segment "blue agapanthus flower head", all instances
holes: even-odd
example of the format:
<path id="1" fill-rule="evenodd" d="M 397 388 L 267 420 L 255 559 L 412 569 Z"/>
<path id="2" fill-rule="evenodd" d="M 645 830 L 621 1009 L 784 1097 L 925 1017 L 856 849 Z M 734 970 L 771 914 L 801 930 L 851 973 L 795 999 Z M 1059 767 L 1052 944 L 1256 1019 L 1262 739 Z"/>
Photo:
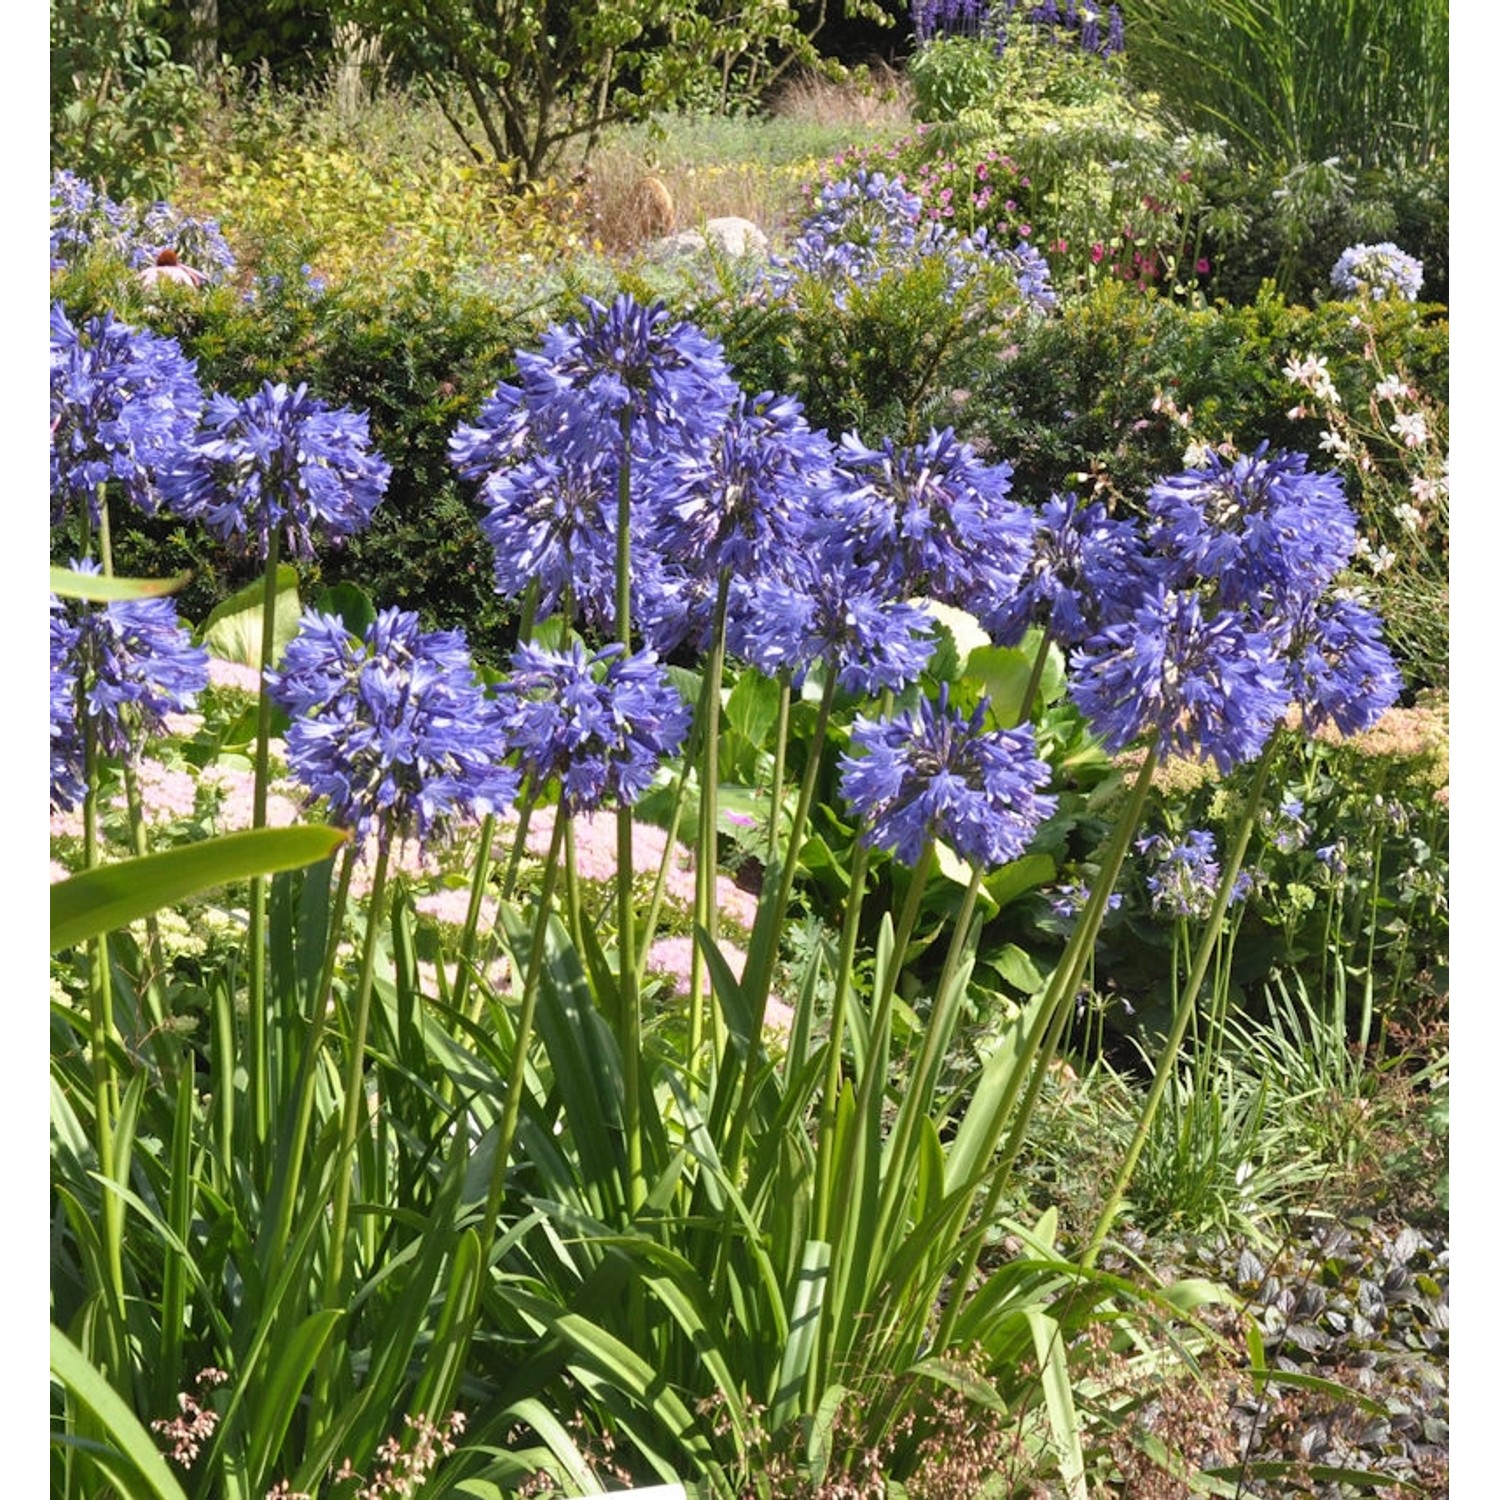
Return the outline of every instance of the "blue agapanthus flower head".
<path id="1" fill-rule="evenodd" d="M 754 576 L 800 541 L 807 513 L 830 485 L 834 451 L 826 435 L 809 428 L 798 401 L 769 392 L 752 397 L 742 394 L 725 414 L 718 429 L 701 442 L 670 444 L 649 455 L 640 472 L 644 529 L 662 562 L 717 576 L 724 568 L 742 576 Z"/>
<path id="2" fill-rule="evenodd" d="M 949 709 L 945 685 L 937 702 L 924 698 L 916 708 L 880 722 L 858 716 L 851 731 L 851 745 L 864 753 L 841 756 L 843 796 L 865 825 L 861 837 L 872 847 L 887 850 L 904 865 L 915 866 L 929 840 L 944 840 L 963 858 L 980 867 L 1003 864 L 1024 854 L 1041 823 L 1056 809 L 1056 798 L 1043 792 L 1050 780 L 1049 766 L 1037 757 L 1029 724 L 1009 730 L 986 730 L 989 703 L 984 700 L 970 717 Z"/>
<path id="3" fill-rule="evenodd" d="M 1032 539 L 1031 556 L 1014 591 L 995 597 L 989 608 L 979 614 L 980 622 L 1000 645 L 1017 645 L 1031 624 L 1049 626 L 1053 641 L 1065 648 L 1079 644 L 1106 626 L 1127 619 L 1157 578 L 1157 564 L 1147 556 L 1139 528 L 1131 521 L 1110 519 L 1102 502 L 1083 505 L 1074 492 L 1062 497 L 1052 496 L 1041 508 Z"/>
<path id="4" fill-rule="evenodd" d="M 1273 636 L 1242 610 L 1206 610 L 1198 592 L 1170 590 L 1157 586 L 1127 621 L 1104 628 L 1075 652 L 1071 660 L 1070 694 L 1112 752 L 1122 749 L 1141 737 L 1159 736 L 1163 755 L 1213 762 L 1223 774 L 1257 754 L 1291 703 L 1284 663 Z"/>
<path id="5" fill-rule="evenodd" d="M 55 595 L 50 597 L 50 693 L 50 801 L 53 811 L 66 811 L 80 804 L 86 795 L 83 739 L 79 727 L 77 629 L 62 601 Z"/>
<path id="6" fill-rule="evenodd" d="M 1330 274 L 1331 285 L 1336 292 L 1347 298 L 1367 297 L 1375 301 L 1403 299 L 1415 303 L 1423 282 L 1422 263 L 1388 241 L 1375 245 L 1358 244 L 1347 248 L 1341 253 Z"/>
<path id="7" fill-rule="evenodd" d="M 129 211 L 72 171 L 60 169 L 53 173 L 51 187 L 50 267 L 55 272 L 76 263 L 87 250 L 97 245 L 122 253 L 127 242 Z"/>
<path id="8" fill-rule="evenodd" d="M 147 210 L 135 227 L 129 256 L 130 264 L 137 269 L 156 265 L 163 253 L 170 251 L 180 263 L 192 267 L 211 283 L 220 283 L 235 271 L 237 262 L 217 220 L 185 214 L 167 202 L 158 201 Z"/>
<path id="9" fill-rule="evenodd" d="M 793 686 L 800 685 L 811 667 L 824 666 L 840 690 L 862 696 L 902 688 L 918 678 L 937 646 L 935 623 L 928 610 L 893 595 L 874 566 L 849 564 L 834 547 L 811 540 L 780 575 L 733 581 L 728 628 L 728 648 L 770 677 L 787 674 Z"/>
<path id="10" fill-rule="evenodd" d="M 76 736 L 57 732 L 56 717 L 63 707 L 62 688 L 76 711 L 80 698 L 99 749 L 108 756 L 135 758 L 149 737 L 165 731 L 167 715 L 190 711 L 208 679 L 206 651 L 194 644 L 169 597 L 113 602 L 101 606 L 78 602 L 69 609 L 54 598 L 52 641 L 54 751 L 62 738 L 65 756 L 71 755 Z M 74 572 L 98 574 L 97 563 L 74 561 Z M 64 775 L 63 791 L 77 791 Z M 54 802 L 60 789 L 54 766 Z"/>
<path id="11" fill-rule="evenodd" d="M 1295 452 L 1267 453 L 1264 443 L 1254 453 L 1227 458 L 1210 451 L 1204 466 L 1157 481 L 1148 494 L 1149 538 L 1159 554 L 1175 563 L 1174 583 L 1182 585 L 1199 577 L 1214 580 L 1224 604 L 1283 607 L 1320 595 L 1353 556 L 1357 525 L 1338 474 L 1309 471 L 1307 455 Z"/>
<path id="12" fill-rule="evenodd" d="M 201 430 L 161 482 L 168 507 L 183 517 L 201 520 L 218 538 L 241 543 L 266 558 L 273 532 L 283 532 L 289 554 L 311 560 L 315 531 L 336 542 L 365 528 L 384 493 L 391 473 L 389 464 L 371 447 L 368 416 L 348 409 L 332 408 L 308 393 L 307 386 L 265 383 L 257 392 L 238 400 L 218 393 L 210 398 Z"/>
<path id="13" fill-rule="evenodd" d="M 52 522 L 61 522 L 71 502 L 86 504 L 94 524 L 99 522 L 99 485 L 117 484 L 131 503 L 151 515 L 159 507 L 159 479 L 192 437 L 204 402 L 193 365 L 175 341 L 119 322 L 108 312 L 75 328 L 60 303 L 51 308 L 50 396 Z"/>
<path id="14" fill-rule="evenodd" d="M 995 597 L 1013 593 L 1031 554 L 1034 514 L 1008 498 L 1012 471 L 1009 463 L 985 463 L 948 428 L 913 446 L 899 446 L 888 438 L 875 450 L 864 445 L 855 434 L 844 435 L 839 450 L 840 467 L 849 478 L 816 528 L 842 549 L 853 566 L 872 566 L 893 579 L 892 586 L 908 593 L 922 593 L 962 608 L 974 608 Z"/>
<path id="15" fill-rule="evenodd" d="M 906 188 L 900 179 L 861 169 L 852 176 L 825 184 L 819 191 L 811 212 L 803 219 L 787 259 L 772 258 L 767 279 L 773 292 L 783 296 L 802 274 L 836 286 L 844 282 L 869 285 L 892 268 L 911 260 L 921 221 L 921 199 Z"/>
<path id="16" fill-rule="evenodd" d="M 278 671 L 267 673 L 270 696 L 292 719 L 286 735 L 287 765 L 313 798 L 325 798 L 333 821 L 364 836 L 373 831 L 382 842 L 413 833 L 424 843 L 457 816 L 499 813 L 513 801 L 519 777 L 505 762 L 507 748 L 497 710 L 476 680 L 463 634 L 455 631 L 422 632 L 417 614 L 388 608 L 358 638 L 335 616 L 307 611 Z"/>
<path id="17" fill-rule="evenodd" d="M 1151 871 L 1146 880 L 1153 911 L 1176 917 L 1206 918 L 1210 914 L 1220 883 L 1220 868 L 1214 835 L 1208 830 L 1191 830 L 1179 841 L 1165 834 L 1148 835 L 1136 841 L 1136 849 L 1148 859 Z M 1244 900 L 1253 884 L 1248 872 L 1242 869 L 1237 875 L 1229 897 L 1230 903 Z"/>
<path id="18" fill-rule="evenodd" d="M 587 298 L 583 318 L 548 330 L 538 352 L 522 351 L 516 357 L 526 411 L 533 415 L 552 407 L 549 442 L 572 458 L 590 457 L 600 446 L 618 446 L 624 419 L 648 442 L 655 443 L 670 435 L 701 435 L 713 429 L 738 392 L 720 345 L 692 324 L 674 319 L 664 303 L 643 304 L 623 293 L 607 306 Z"/>
<path id="19" fill-rule="evenodd" d="M 679 752 L 691 721 L 691 712 L 651 650 L 626 656 L 618 644 L 592 654 L 576 641 L 567 651 L 554 651 L 524 643 L 513 652 L 511 676 L 496 691 L 505 740 L 515 748 L 518 765 L 535 791 L 556 780 L 563 809 L 570 816 L 599 809 L 609 798 L 628 807 L 648 789 L 661 761 Z"/>
<path id="20" fill-rule="evenodd" d="M 1303 605 L 1286 623 L 1288 679 L 1293 702 L 1300 710 L 1303 729 L 1310 734 L 1328 725 L 1348 736 L 1371 728 L 1399 697 L 1403 683 L 1393 657 L 1383 641 L 1379 615 L 1354 598 L 1335 594 Z"/>

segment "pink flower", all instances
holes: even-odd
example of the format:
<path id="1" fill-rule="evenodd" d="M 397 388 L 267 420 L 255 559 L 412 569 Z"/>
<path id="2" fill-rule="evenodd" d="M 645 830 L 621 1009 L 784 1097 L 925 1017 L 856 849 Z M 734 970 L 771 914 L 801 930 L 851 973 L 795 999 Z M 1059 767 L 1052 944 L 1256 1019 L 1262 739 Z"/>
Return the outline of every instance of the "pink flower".
<path id="1" fill-rule="evenodd" d="M 196 288 L 206 284 L 207 274 L 180 263 L 174 251 L 168 248 L 161 251 L 153 265 L 144 268 L 138 274 L 138 278 L 144 286 L 151 287 L 161 282 L 169 281 L 188 285 Z"/>
<path id="2" fill-rule="evenodd" d="M 1211 268 L 1209 259 L 1205 257 L 1200 257 L 1195 264 L 1195 270 L 1197 274 L 1202 275 L 1208 274 Z"/>
<path id="3" fill-rule="evenodd" d="M 1095 242 L 1090 249 L 1090 257 L 1094 264 L 1099 264 L 1103 261 L 1105 253 L 1105 248 L 1102 243 Z"/>

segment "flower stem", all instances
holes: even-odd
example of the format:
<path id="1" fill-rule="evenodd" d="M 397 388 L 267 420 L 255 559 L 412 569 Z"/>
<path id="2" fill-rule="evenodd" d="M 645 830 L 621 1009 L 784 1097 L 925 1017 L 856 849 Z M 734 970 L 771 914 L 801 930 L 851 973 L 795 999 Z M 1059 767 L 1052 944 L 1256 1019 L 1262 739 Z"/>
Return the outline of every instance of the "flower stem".
<path id="1" fill-rule="evenodd" d="M 1215 899 L 1201 936 L 1171 1030 L 1155 1065 L 1155 1074 L 1132 1138 L 1081 1263 L 1085 1269 L 1092 1268 L 1119 1211 L 1148 1136 L 1154 1116 L 1173 1072 L 1175 1060 L 1195 1008 L 1196 999 L 1216 948 L 1236 879 L 1242 866 L 1281 733 L 1279 728 L 1261 755 L 1236 840 L 1223 869 Z"/>
<path id="2" fill-rule="evenodd" d="M 252 1141 L 257 1155 L 263 1150 L 269 1133 L 271 1091 L 267 1041 L 265 940 L 266 936 L 268 887 L 267 876 L 252 877 L 249 916 L 248 1089 L 251 1107 Z M 260 678 L 254 775 L 252 826 L 255 830 L 266 827 L 269 777 L 269 747 L 272 705 L 265 678 L 273 659 L 280 544 L 279 527 L 269 529 L 260 636 Z"/>

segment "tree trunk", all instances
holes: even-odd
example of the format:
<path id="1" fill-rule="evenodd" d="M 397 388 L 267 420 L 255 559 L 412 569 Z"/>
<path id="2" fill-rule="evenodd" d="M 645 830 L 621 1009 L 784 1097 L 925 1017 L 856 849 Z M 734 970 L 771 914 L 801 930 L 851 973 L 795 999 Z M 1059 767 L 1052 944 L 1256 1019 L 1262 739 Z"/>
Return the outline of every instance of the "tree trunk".
<path id="1" fill-rule="evenodd" d="M 218 0 L 189 0 L 189 21 L 188 60 L 199 82 L 205 81 L 218 62 L 218 31 L 219 27 Z"/>

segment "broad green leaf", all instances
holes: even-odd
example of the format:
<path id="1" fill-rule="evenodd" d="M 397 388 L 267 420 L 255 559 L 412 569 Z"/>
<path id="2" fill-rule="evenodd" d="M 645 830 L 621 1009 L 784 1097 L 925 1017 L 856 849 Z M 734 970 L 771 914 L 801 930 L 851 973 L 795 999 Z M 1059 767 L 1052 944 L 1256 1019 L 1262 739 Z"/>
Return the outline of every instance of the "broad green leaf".
<path id="1" fill-rule="evenodd" d="M 765 748 L 769 736 L 777 721 L 780 698 L 780 690 L 776 682 L 751 667 L 740 675 L 725 703 L 725 715 L 732 727 L 756 748 Z"/>
<path id="2" fill-rule="evenodd" d="M 1025 950 L 1014 944 L 1008 943 L 1001 945 L 988 957 L 988 961 L 1006 981 L 1025 994 L 1034 995 L 1043 989 L 1045 980 Z"/>
<path id="3" fill-rule="evenodd" d="M 1056 872 L 1055 863 L 1048 854 L 1028 853 L 991 872 L 984 880 L 984 890 L 998 909 L 1030 890 L 1051 880 Z"/>
<path id="4" fill-rule="evenodd" d="M 200 630 L 200 641 L 214 655 L 229 662 L 251 667 L 261 666 L 261 632 L 266 580 L 258 579 L 225 600 L 210 613 Z M 276 660 L 297 632 L 301 610 L 296 569 L 287 564 L 280 564 L 277 571 L 272 660 Z"/>
<path id="5" fill-rule="evenodd" d="M 152 1496 L 159 1500 L 188 1500 L 152 1438 L 118 1393 L 63 1332 L 51 1326 L 50 1368 L 53 1375 L 64 1387 L 72 1399 L 90 1411 L 101 1424 L 116 1447 L 121 1463 L 105 1465 L 120 1474 L 122 1491 L 142 1498 Z"/>
<path id="6" fill-rule="evenodd" d="M 51 952 L 57 952 L 121 927 L 196 894 L 238 880 L 312 864 L 331 855 L 348 838 L 345 831 L 329 827 L 302 826 L 239 832 L 81 872 L 51 885 Z"/>
<path id="7" fill-rule="evenodd" d="M 133 578 L 78 573 L 71 569 L 52 566 L 50 570 L 50 591 L 61 598 L 72 598 L 100 602 L 150 598 L 173 594 L 185 586 L 192 576 L 190 571 L 163 579 Z"/>
<path id="8" fill-rule="evenodd" d="M 918 603 L 944 626 L 952 638 L 954 650 L 957 658 L 956 675 L 964 675 L 973 653 L 990 646 L 990 637 L 972 614 L 951 605 L 931 599 L 917 599 L 912 602 Z"/>
<path id="9" fill-rule="evenodd" d="M 369 594 L 358 585 L 350 582 L 341 583 L 321 589 L 313 601 L 313 606 L 319 613 L 337 616 L 351 633 L 362 638 L 376 618 L 377 610 Z"/>

